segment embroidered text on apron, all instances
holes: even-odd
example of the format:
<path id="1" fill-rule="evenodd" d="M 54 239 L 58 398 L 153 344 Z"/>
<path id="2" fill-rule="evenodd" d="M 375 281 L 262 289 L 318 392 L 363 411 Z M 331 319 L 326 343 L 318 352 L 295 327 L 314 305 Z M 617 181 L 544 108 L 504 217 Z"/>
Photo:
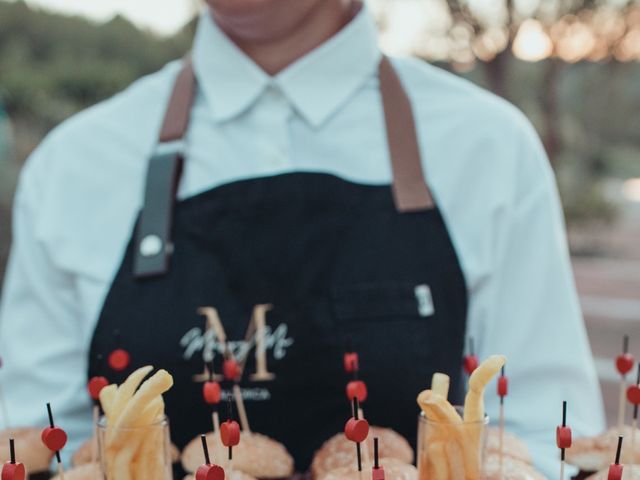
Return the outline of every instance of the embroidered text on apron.
<path id="1" fill-rule="evenodd" d="M 342 357 L 348 344 L 360 354 L 361 376 L 370 390 L 364 409 L 371 424 L 392 427 L 414 443 L 417 422 L 416 394 L 428 385 L 434 371 L 448 372 L 452 379 L 452 398 L 461 400 L 460 370 L 466 321 L 467 297 L 463 276 L 444 222 L 424 179 L 413 116 L 407 95 L 389 60 L 384 57 L 378 70 L 393 174 L 393 186 L 360 185 L 323 173 L 295 173 L 245 180 L 224 185 L 178 202 L 175 198 L 183 161 L 178 147 L 186 130 L 196 83 L 189 60 L 179 75 L 164 121 L 157 151 L 149 163 L 144 206 L 122 264 L 105 301 L 91 345 L 90 375 L 100 371 L 97 356 L 121 346 L 131 351 L 132 363 L 128 371 L 109 380 L 121 382 L 132 369 L 147 364 L 166 369 L 174 375 L 175 387 L 165 396 L 173 441 L 180 447 L 210 427 L 210 411 L 202 399 L 202 385 L 203 353 L 213 354 L 218 373 L 224 348 L 197 309 L 207 306 L 216 308 L 233 351 L 246 362 L 241 384 L 252 429 L 281 440 L 295 457 L 298 470 L 307 468 L 315 448 L 342 428 L 351 411 L 344 390 L 349 379 L 342 369 Z M 255 305 L 273 305 L 266 315 L 266 365 L 273 378 L 258 380 L 251 374 L 257 370 L 255 336 L 244 339 Z"/>

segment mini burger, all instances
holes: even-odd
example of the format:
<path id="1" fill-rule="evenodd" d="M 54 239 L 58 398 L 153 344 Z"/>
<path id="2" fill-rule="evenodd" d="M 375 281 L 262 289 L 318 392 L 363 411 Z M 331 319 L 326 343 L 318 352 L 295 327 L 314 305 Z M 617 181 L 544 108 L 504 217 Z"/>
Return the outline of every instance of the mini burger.
<path id="1" fill-rule="evenodd" d="M 324 443 L 314 456 L 311 467 L 312 479 L 319 480 L 327 473 L 343 467 L 351 467 L 356 464 L 356 453 L 353 442 L 349 441 L 343 433 L 338 433 Z M 396 432 L 388 428 L 371 426 L 367 442 L 367 448 L 373 455 L 373 438 L 378 437 L 381 447 L 381 463 L 389 459 L 395 459 L 405 464 L 413 464 L 414 452 L 406 439 Z"/>
<path id="2" fill-rule="evenodd" d="M 103 478 L 102 471 L 98 463 L 88 463 L 71 469 L 64 472 L 64 480 L 97 480 Z M 62 480 L 60 476 L 55 476 L 50 480 Z"/>
<path id="3" fill-rule="evenodd" d="M 48 471 L 54 452 L 50 451 L 43 443 L 41 439 L 41 429 L 37 428 L 17 428 L 15 429 L 10 429 L 0 432 L 0 462 L 4 463 L 10 460 L 9 439 L 13 437 L 15 444 L 15 449 L 21 463 L 23 463 L 27 471 L 33 474 Z"/>
<path id="4" fill-rule="evenodd" d="M 538 472 L 529 464 L 515 458 L 507 456 L 503 456 L 503 463 L 501 468 L 499 455 L 495 454 L 488 454 L 485 463 L 483 480 L 546 480 L 545 476 Z"/>
<path id="5" fill-rule="evenodd" d="M 631 427 L 626 426 L 621 430 L 615 428 L 611 428 L 603 434 L 593 437 L 584 437 L 574 439 L 571 447 L 566 452 L 566 462 L 577 467 L 582 471 L 587 472 L 597 472 L 601 470 L 607 469 L 615 455 L 619 435 L 623 435 L 626 439 L 630 439 L 632 435 Z M 621 463 L 640 463 L 640 440 L 636 444 L 634 456 L 630 450 L 630 444 L 626 445 L 622 450 Z M 640 430 L 636 430 L 636 438 L 640 439 Z"/>
<path id="6" fill-rule="evenodd" d="M 528 464 L 532 464 L 532 460 L 527 446 L 523 441 L 511 433 L 505 432 L 503 442 L 503 452 L 504 456 L 510 457 L 521 461 Z M 487 428 L 486 447 L 485 446 L 487 455 L 495 454 L 497 457 L 500 452 L 500 429 L 493 427 Z"/>
<path id="7" fill-rule="evenodd" d="M 418 480 L 418 475 L 417 469 L 412 465 L 396 459 L 390 458 L 384 458 L 380 460 L 380 466 L 384 468 L 385 480 Z M 360 480 L 367 477 L 366 475 L 370 476 L 372 468 L 372 464 L 367 464 L 363 465 L 363 472 L 357 471 L 355 460 L 352 466 L 344 466 L 330 471 L 323 474 L 316 480 Z"/>
<path id="8" fill-rule="evenodd" d="M 293 459 L 284 446 L 278 442 L 264 435 L 253 432 L 248 433 L 242 432 L 239 444 L 233 448 L 233 469 L 241 471 L 253 477 L 261 479 L 269 479 L 290 477 L 294 471 L 294 463 Z M 185 472 L 194 473 L 202 463 L 202 445 L 200 437 L 195 437 L 185 448 L 182 453 L 181 461 Z M 226 460 L 226 448 L 222 444 L 219 436 L 211 432 L 206 435 L 210 450 L 215 458 L 221 458 L 216 452 L 224 452 L 223 456 Z"/>

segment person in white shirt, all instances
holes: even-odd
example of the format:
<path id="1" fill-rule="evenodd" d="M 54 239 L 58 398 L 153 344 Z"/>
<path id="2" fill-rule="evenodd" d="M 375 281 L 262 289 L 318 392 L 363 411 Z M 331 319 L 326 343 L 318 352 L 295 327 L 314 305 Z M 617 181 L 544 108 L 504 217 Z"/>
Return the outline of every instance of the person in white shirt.
<path id="1" fill-rule="evenodd" d="M 341 355 L 348 349 L 359 353 L 360 375 L 368 384 L 367 416 L 372 423 L 392 427 L 415 442 L 417 410 L 414 399 L 436 370 L 452 376 L 452 400 L 461 402 L 466 379 L 460 366 L 467 337 L 473 337 L 480 359 L 497 352 L 507 355 L 511 390 L 506 409 L 506 428 L 527 440 L 539 468 L 551 475 L 558 471 L 553 434 L 565 399 L 570 404 L 570 422 L 576 435 L 597 433 L 604 427 L 600 392 L 572 278 L 560 206 L 552 172 L 536 133 L 522 114 L 506 102 L 453 75 L 415 59 L 389 59 L 380 52 L 374 20 L 367 8 L 348 0 L 208 0 L 209 8 L 201 15 L 191 56 L 140 80 L 116 96 L 73 117 L 50 133 L 24 166 L 15 201 L 12 249 L 0 309 L 0 383 L 5 389 L 11 425 L 36 425 L 45 423 L 44 401 L 53 403 L 58 421 L 71 435 L 67 454 L 91 434 L 91 401 L 85 389 L 88 375 L 104 375 L 116 383 L 143 363 L 168 369 L 176 381 L 166 400 L 174 440 L 180 448 L 207 425 L 208 411 L 201 397 L 202 371 L 218 372 L 227 345 L 244 366 L 241 383 L 253 429 L 280 439 L 293 452 L 299 469 L 307 468 L 313 450 L 342 427 L 349 413 Z M 131 358 L 116 372 L 108 359 L 115 350 L 126 350 Z M 487 392 L 486 411 L 497 419 L 498 401 L 494 387 Z M 266 336 L 244 335 L 261 320 L 266 321 Z M 211 326 L 223 327 L 228 344 Z"/>

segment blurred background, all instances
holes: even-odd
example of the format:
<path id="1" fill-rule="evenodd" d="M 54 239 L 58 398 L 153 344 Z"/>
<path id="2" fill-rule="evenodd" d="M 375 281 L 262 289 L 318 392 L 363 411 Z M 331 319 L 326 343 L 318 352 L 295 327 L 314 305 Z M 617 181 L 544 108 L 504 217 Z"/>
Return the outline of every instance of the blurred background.
<path id="1" fill-rule="evenodd" d="M 369 0 L 380 24 L 382 47 L 395 55 L 415 55 L 472 80 L 514 103 L 531 119 L 543 140 L 555 170 L 565 210 L 575 274 L 610 418 L 615 414 L 618 378 L 611 359 L 621 350 L 623 333 L 631 334 L 631 351 L 640 356 L 640 0 Z M 10 242 L 10 207 L 20 165 L 48 131 L 70 115 L 121 90 L 138 77 L 156 70 L 169 61 L 180 57 L 189 49 L 200 4 L 197 0 L 28 0 L 0 0 L 0 279 L 3 274 Z"/>

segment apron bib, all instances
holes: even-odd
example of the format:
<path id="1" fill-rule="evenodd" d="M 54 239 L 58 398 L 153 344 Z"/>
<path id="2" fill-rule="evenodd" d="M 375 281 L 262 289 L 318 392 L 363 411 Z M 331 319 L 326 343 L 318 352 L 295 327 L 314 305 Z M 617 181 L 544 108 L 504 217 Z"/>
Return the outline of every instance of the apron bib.
<path id="1" fill-rule="evenodd" d="M 291 173 L 230 183 L 178 202 L 175 197 L 183 162 L 179 147 L 187 126 L 196 83 L 189 60 L 178 77 L 163 125 L 157 152 L 149 163 L 144 205 L 124 258 L 105 301 L 91 344 L 89 375 L 104 373 L 98 358 L 120 347 L 132 353 L 128 370 L 108 375 L 112 382 L 121 382 L 133 369 L 148 364 L 170 371 L 176 384 L 165 397 L 173 441 L 181 448 L 197 434 L 211 429 L 210 409 L 202 399 L 202 382 L 207 379 L 205 360 L 212 360 L 214 373 L 220 373 L 226 338 L 237 359 L 244 363 L 241 385 L 252 430 L 269 435 L 285 444 L 296 460 L 298 470 L 307 469 L 314 451 L 329 437 L 342 430 L 351 410 L 344 389 L 350 378 L 343 370 L 343 355 L 348 348 L 360 353 L 360 378 L 366 381 L 370 396 L 362 406 L 371 424 L 393 427 L 415 445 L 418 408 L 414 400 L 437 370 L 451 375 L 453 401 L 461 402 L 461 362 L 466 324 L 467 294 L 462 271 L 444 222 L 424 179 L 410 102 L 388 59 L 382 58 L 379 75 L 393 175 L 392 186 L 371 186 L 352 183 L 328 174 Z M 226 419 L 226 405 L 220 406 L 222 420 Z"/>

